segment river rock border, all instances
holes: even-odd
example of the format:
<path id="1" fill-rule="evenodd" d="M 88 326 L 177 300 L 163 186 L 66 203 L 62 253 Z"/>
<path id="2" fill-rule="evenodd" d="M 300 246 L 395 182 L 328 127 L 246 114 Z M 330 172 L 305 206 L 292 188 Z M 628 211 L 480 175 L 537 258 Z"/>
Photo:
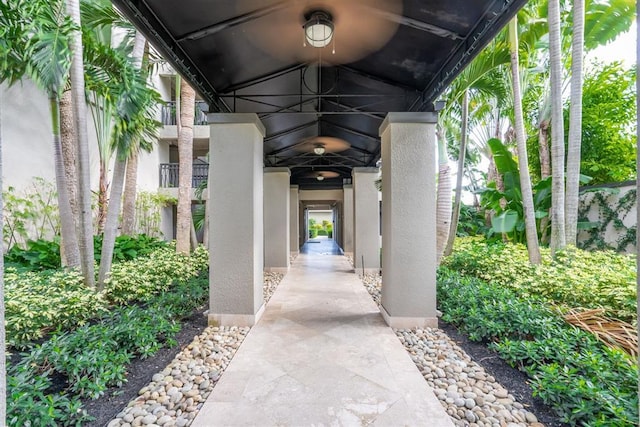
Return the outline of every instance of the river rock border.
<path id="1" fill-rule="evenodd" d="M 511 427 L 520 426 L 543 427 L 534 414 L 529 411 L 511 394 L 479 365 L 475 362 L 441 330 L 432 328 L 421 329 L 393 329 L 425 379 L 456 426 L 489 427 Z M 376 304 L 380 305 L 381 279 L 380 275 L 366 275 L 360 278 Z"/>
<path id="2" fill-rule="evenodd" d="M 139 391 L 139 396 L 128 404 L 107 426 L 112 427 L 136 427 L 140 426 L 157 427 L 184 427 L 190 425 L 250 330 L 249 327 L 208 327 L 177 355 L 171 363 L 162 371 L 153 375 L 151 382 Z M 270 299 L 283 277 L 282 273 L 270 273 L 264 272 L 263 293 L 265 303 Z"/>

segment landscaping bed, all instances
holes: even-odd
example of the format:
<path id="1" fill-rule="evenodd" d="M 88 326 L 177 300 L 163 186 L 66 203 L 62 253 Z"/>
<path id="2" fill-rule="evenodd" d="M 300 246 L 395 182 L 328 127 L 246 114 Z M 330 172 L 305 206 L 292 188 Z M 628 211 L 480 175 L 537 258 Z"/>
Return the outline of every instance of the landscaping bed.
<path id="1" fill-rule="evenodd" d="M 106 291 L 99 292 L 83 287 L 75 273 L 64 272 L 20 273 L 9 271 L 5 279 L 7 287 L 7 342 L 13 344 L 12 356 L 8 369 L 8 424 L 21 426 L 80 425 L 89 421 L 90 415 L 83 405 L 90 400 L 104 397 L 114 387 L 119 388 L 128 381 L 131 363 L 136 360 L 147 361 L 165 347 L 176 347 L 182 321 L 204 306 L 208 300 L 207 251 L 200 248 L 190 256 L 176 254 L 173 247 L 162 247 L 134 260 L 115 264 Z M 41 297 L 46 291 L 45 297 L 57 298 L 53 302 Z"/>
<path id="2" fill-rule="evenodd" d="M 608 253 L 587 253 L 575 249 L 559 253 L 553 260 L 546 252 L 541 266 L 529 265 L 525 248 L 515 245 L 488 245 L 482 241 L 464 239 L 457 247 L 457 251 L 442 263 L 438 276 L 438 300 L 443 319 L 456 327 L 473 341 L 485 344 L 507 362 L 527 375 L 534 394 L 555 409 L 561 420 L 571 425 L 635 426 L 638 420 L 637 369 L 634 358 L 620 349 L 608 347 L 592 334 L 568 324 L 562 316 L 567 309 L 580 307 L 602 309 L 608 314 L 635 323 L 635 265 L 629 257 Z"/>

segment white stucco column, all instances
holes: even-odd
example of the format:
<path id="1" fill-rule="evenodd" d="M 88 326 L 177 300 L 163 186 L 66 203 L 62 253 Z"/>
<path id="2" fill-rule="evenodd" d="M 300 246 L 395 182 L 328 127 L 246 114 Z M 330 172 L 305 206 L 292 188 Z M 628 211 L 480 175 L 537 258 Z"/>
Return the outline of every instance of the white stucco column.
<path id="1" fill-rule="evenodd" d="M 289 269 L 290 259 L 290 170 L 286 168 L 264 168 L 264 267 L 266 271 L 279 272 L 285 273 Z"/>
<path id="2" fill-rule="evenodd" d="M 210 132 L 210 165 L 209 169 L 210 225 L 209 237 L 210 247 L 210 295 L 209 324 L 251 326 L 257 322 L 264 310 L 263 295 L 263 143 L 265 129 L 256 114 L 209 114 Z"/>
<path id="3" fill-rule="evenodd" d="M 343 187 L 343 234 L 342 238 L 343 240 L 343 248 L 345 255 L 353 256 L 354 233 L 353 224 L 354 219 L 353 202 L 353 184 L 345 184 Z"/>
<path id="4" fill-rule="evenodd" d="M 436 143 L 435 129 L 438 113 L 389 113 L 380 129 L 382 144 L 382 228 L 383 236 L 382 265 L 383 269 L 381 311 L 386 321 L 390 326 L 398 328 L 423 327 L 437 327 L 436 304 Z"/>
<path id="5" fill-rule="evenodd" d="M 290 219 L 289 230 L 290 228 L 289 241 L 290 251 L 291 255 L 296 256 L 299 254 L 299 217 L 299 185 L 290 185 L 290 194 L 289 215 Z"/>
<path id="6" fill-rule="evenodd" d="M 380 268 L 380 217 L 378 191 L 375 185 L 375 181 L 378 177 L 379 169 L 374 167 L 357 167 L 352 169 L 353 187 L 353 253 L 356 272 L 361 272 L 364 266 L 365 273 L 377 273 Z"/>

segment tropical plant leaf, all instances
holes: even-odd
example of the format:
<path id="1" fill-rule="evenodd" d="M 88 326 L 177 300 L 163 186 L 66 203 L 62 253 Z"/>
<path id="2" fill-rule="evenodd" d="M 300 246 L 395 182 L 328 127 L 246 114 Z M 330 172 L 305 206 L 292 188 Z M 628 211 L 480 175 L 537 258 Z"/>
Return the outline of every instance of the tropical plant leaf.
<path id="1" fill-rule="evenodd" d="M 515 229 L 519 219 L 519 213 L 513 210 L 507 210 L 498 215 L 491 219 L 493 231 L 497 233 L 510 233 Z"/>

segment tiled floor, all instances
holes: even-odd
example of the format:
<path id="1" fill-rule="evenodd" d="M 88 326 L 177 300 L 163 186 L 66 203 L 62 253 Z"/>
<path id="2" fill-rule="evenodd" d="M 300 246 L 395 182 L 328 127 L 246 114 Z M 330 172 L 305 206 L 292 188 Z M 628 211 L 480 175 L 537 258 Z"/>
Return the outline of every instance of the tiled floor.
<path id="1" fill-rule="evenodd" d="M 451 421 L 390 328 L 386 326 L 376 306 L 345 258 L 317 246 L 317 250 L 302 251 L 272 297 L 261 320 L 251 331 L 193 423 L 195 427 L 232 426 L 453 426 Z M 331 240 L 312 244 L 332 246 Z"/>

